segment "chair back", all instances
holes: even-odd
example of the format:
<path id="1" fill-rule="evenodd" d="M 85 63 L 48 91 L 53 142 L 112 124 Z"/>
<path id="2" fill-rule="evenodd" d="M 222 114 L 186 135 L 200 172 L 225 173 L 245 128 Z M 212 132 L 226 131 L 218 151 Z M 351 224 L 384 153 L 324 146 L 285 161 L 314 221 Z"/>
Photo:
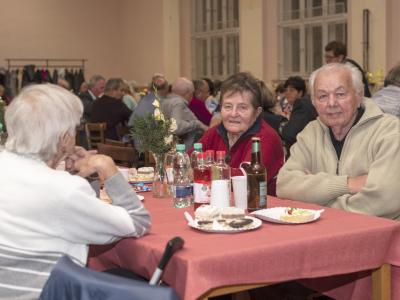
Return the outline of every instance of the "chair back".
<path id="1" fill-rule="evenodd" d="M 133 280 L 105 273 L 95 271 L 76 264 L 67 256 L 64 256 L 58 261 L 44 287 L 40 296 L 40 300 L 68 300 L 72 299 L 77 300 L 90 300 L 94 299 L 109 300 L 146 300 L 150 299 L 169 300 L 180 300 L 172 288 L 163 286 L 151 286 L 146 282 Z"/>
<path id="2" fill-rule="evenodd" d="M 133 147 L 121 146 L 112 145 L 110 144 L 98 143 L 97 146 L 97 150 L 99 154 L 104 154 L 110 156 L 114 160 L 117 165 L 119 165 L 127 167 L 135 167 L 137 166 L 138 156 L 136 151 Z"/>
<path id="3" fill-rule="evenodd" d="M 117 146 L 124 147 L 129 147 L 130 145 L 131 144 L 127 143 L 117 140 L 109 139 L 106 138 L 104 142 L 105 144 Z"/>
<path id="4" fill-rule="evenodd" d="M 106 123 L 86 123 L 85 126 L 85 131 L 87 140 L 88 148 L 91 149 L 97 149 L 97 144 L 100 143 L 104 143 L 105 141 L 105 131 L 107 126 Z"/>

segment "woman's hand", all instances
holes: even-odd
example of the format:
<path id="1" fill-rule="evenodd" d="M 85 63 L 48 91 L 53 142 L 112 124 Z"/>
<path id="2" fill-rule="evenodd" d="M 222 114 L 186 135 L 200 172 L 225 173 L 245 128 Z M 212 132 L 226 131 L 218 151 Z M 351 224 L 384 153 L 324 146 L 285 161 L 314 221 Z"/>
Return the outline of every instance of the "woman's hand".
<path id="1" fill-rule="evenodd" d="M 104 155 L 96 154 L 98 152 L 94 150 L 88 151 L 81 147 L 75 147 L 75 151 L 67 157 L 66 162 L 66 170 L 71 173 L 76 174 L 83 177 L 87 177 L 95 173 L 98 173 L 100 180 L 104 181 L 112 176 L 118 172 L 118 170 L 113 160 L 109 157 Z"/>

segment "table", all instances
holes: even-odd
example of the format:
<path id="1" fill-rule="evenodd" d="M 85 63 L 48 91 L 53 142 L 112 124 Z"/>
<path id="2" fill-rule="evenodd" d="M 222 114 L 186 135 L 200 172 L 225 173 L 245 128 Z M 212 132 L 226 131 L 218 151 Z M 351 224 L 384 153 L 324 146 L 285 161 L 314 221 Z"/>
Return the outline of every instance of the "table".
<path id="1" fill-rule="evenodd" d="M 175 236 L 181 236 L 185 241 L 184 249 L 176 253 L 167 266 L 163 279 L 166 283 L 174 288 L 182 299 L 198 299 L 220 294 L 249 289 L 261 285 L 298 279 L 311 278 L 314 284 L 321 278 L 336 278 L 332 275 L 348 274 L 368 270 L 373 271 L 373 299 L 390 299 L 390 289 L 391 265 L 395 272 L 396 278 L 400 278 L 400 222 L 327 208 L 318 221 L 312 223 L 299 225 L 286 225 L 263 222 L 261 228 L 243 233 L 229 234 L 213 234 L 197 231 L 188 227 L 182 212 L 186 210 L 193 214 L 193 208 L 179 209 L 172 208 L 172 198 L 157 199 L 151 197 L 151 193 L 142 193 L 145 197 L 144 203 L 152 216 L 152 229 L 150 234 L 139 239 L 131 238 L 124 239 L 109 247 L 107 251 L 89 259 L 88 267 L 100 270 L 120 266 L 128 268 L 148 278 L 153 273 L 165 247 L 166 241 Z M 299 202 L 268 197 L 268 207 L 281 206 L 320 209 L 320 206 Z M 371 282 L 363 276 L 363 283 L 360 288 L 368 287 L 367 291 L 359 294 L 359 299 L 371 299 Z M 400 298 L 400 282 L 392 282 L 392 293 L 397 293 Z M 330 288 L 334 292 L 341 287 Z M 355 299 L 353 290 L 351 298 Z"/>

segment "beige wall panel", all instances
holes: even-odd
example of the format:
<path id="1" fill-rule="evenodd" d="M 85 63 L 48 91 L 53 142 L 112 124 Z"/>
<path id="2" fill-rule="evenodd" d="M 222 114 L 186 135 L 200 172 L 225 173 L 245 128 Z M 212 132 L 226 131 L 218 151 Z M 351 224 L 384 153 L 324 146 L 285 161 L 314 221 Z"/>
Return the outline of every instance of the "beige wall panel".
<path id="1" fill-rule="evenodd" d="M 369 55 L 369 70 L 366 71 L 376 72 L 380 69 L 386 70 L 386 44 L 387 40 L 386 29 L 386 1 L 376 0 L 365 0 L 363 1 L 348 1 L 349 10 L 348 12 L 349 28 L 348 26 L 349 36 L 348 55 L 357 61 L 362 67 L 363 63 L 363 9 L 369 9 L 370 13 L 370 20 L 369 27 L 370 31 L 369 38 L 370 42 Z"/>
<path id="2" fill-rule="evenodd" d="M 2 8 L 0 12 L 1 23 L 0 30 L 1 49 L 0 54 L 0 65 L 6 65 L 4 58 L 88 58 L 86 76 L 96 73 L 101 73 L 108 77 L 118 75 L 121 71 L 121 64 L 119 60 L 121 56 L 120 19 L 120 9 L 115 7 L 115 1 L 95 0 L 87 0 L 83 1 L 77 0 L 62 1 L 44 0 L 27 1 L 19 0 L 2 0 Z"/>
<path id="3" fill-rule="evenodd" d="M 263 54 L 264 58 L 263 69 L 263 78 L 265 82 L 271 84 L 274 80 L 278 79 L 278 45 L 279 47 L 278 38 L 278 0 L 264 0 L 262 9 L 263 13 Z"/>
<path id="4" fill-rule="evenodd" d="M 240 13 L 239 11 L 240 24 L 240 71 L 250 71 L 255 76 L 259 78 L 263 78 L 263 39 L 262 0 L 240 0 Z"/>
<path id="5" fill-rule="evenodd" d="M 386 17 L 387 25 L 387 35 L 386 33 L 387 41 L 387 58 L 386 71 L 390 70 L 395 64 L 400 63 L 400 35 L 399 31 L 400 27 L 400 0 L 387 0 L 388 3 L 387 8 L 387 19 Z"/>

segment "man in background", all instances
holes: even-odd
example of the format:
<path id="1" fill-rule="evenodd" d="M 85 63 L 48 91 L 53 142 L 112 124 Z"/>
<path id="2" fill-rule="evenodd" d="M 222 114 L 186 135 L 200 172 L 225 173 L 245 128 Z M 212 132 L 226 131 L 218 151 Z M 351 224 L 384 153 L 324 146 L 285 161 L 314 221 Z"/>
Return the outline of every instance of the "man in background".
<path id="1" fill-rule="evenodd" d="M 367 97 L 371 97 L 371 94 L 369 90 L 368 81 L 365 75 L 365 72 L 357 62 L 347 57 L 347 51 L 346 46 L 342 43 L 338 41 L 330 41 L 325 47 L 325 60 L 327 64 L 332 63 L 338 62 L 339 63 L 348 63 L 352 65 L 358 69 L 361 73 L 362 77 L 362 81 L 364 85 L 364 96 Z"/>
<path id="2" fill-rule="evenodd" d="M 93 102 L 98 98 L 104 93 L 105 85 L 105 79 L 103 76 L 99 75 L 93 75 L 90 79 L 88 85 L 88 90 L 89 91 L 80 93 L 79 96 L 81 98 L 84 108 L 83 119 L 83 123 L 84 123 L 88 122 L 91 118 L 91 117 Z"/>
<path id="3" fill-rule="evenodd" d="M 120 125 L 125 126 L 132 112 L 122 101 L 124 83 L 123 79 L 119 78 L 112 78 L 106 81 L 104 92 L 104 95 L 94 101 L 93 105 L 91 118 L 90 121 L 93 122 L 105 122 L 107 126 L 105 133 L 105 138 L 116 140 L 121 140 L 117 132 L 117 127 L 120 123 Z"/>
<path id="4" fill-rule="evenodd" d="M 133 113 L 129 121 L 129 126 L 132 126 L 135 118 L 147 116 L 145 115 L 149 114 L 153 114 L 154 110 L 153 103 L 157 96 L 161 102 L 163 101 L 168 94 L 169 90 L 169 86 L 168 82 L 164 76 L 164 75 L 158 73 L 154 74 L 148 87 L 149 92 L 140 100 Z"/>
<path id="5" fill-rule="evenodd" d="M 188 106 L 188 102 L 192 99 L 194 90 L 193 83 L 188 78 L 180 77 L 172 84 L 171 93 L 165 100 L 161 102 L 161 109 L 166 119 L 173 118 L 176 120 L 177 126 L 175 133 L 185 145 L 187 150 L 191 148 L 196 141 L 200 138 L 203 133 L 208 127 L 198 120 Z"/>

